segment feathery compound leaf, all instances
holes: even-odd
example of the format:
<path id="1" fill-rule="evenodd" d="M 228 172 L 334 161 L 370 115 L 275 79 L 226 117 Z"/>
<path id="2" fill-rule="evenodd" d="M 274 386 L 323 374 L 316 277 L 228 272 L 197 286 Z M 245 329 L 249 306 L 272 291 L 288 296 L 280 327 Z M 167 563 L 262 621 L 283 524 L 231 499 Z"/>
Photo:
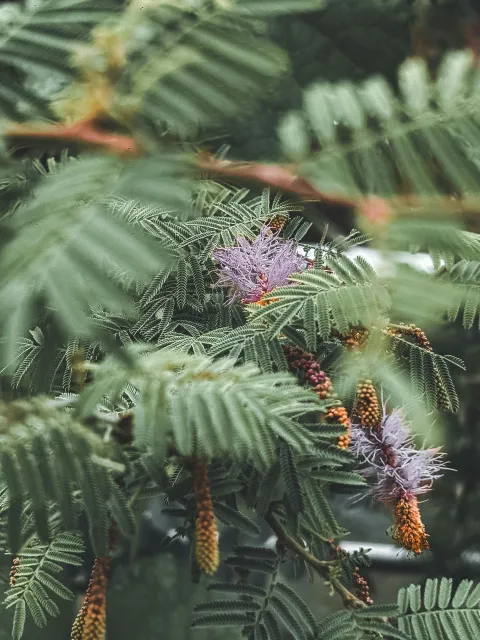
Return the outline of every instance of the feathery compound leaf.
<path id="1" fill-rule="evenodd" d="M 22 541 L 21 529 L 22 503 L 28 494 L 37 533 L 47 540 L 49 535 L 48 510 L 52 505 L 59 504 L 63 521 L 69 523 L 74 492 L 81 488 L 88 494 L 90 487 L 90 479 L 84 468 L 94 453 L 107 455 L 110 447 L 105 445 L 99 437 L 75 419 L 74 415 L 57 406 L 48 398 L 37 396 L 33 398 L 0 404 L 0 413 L 3 425 L 2 445 L 0 449 L 0 464 L 6 483 L 9 497 L 8 518 L 9 539 L 12 553 L 17 553 Z M 55 460 L 55 464 L 45 464 L 46 459 Z M 103 503 L 101 513 L 107 512 Z"/>
<path id="2" fill-rule="evenodd" d="M 436 640 L 440 637 L 456 640 L 469 637 L 478 633 L 480 629 L 480 611 L 478 607 L 478 596 L 474 595 L 478 589 L 473 587 L 472 581 L 462 581 L 452 594 L 452 583 L 450 579 L 443 578 L 439 581 L 428 579 L 422 590 L 411 585 L 408 589 L 401 589 L 398 595 L 398 602 L 400 613 L 398 620 L 399 629 L 411 637 L 421 637 L 427 640 Z"/>
<path id="3" fill-rule="evenodd" d="M 23 635 L 26 619 L 26 603 L 23 599 L 16 602 L 13 622 L 12 633 L 12 638 L 15 640 L 20 640 Z"/>
<path id="4" fill-rule="evenodd" d="M 345 611 L 340 611 L 325 617 L 320 623 L 317 628 L 317 637 L 321 640 L 356 640 L 358 635 L 353 616 L 351 612 Z"/>
<path id="5" fill-rule="evenodd" d="M 315 524 L 315 529 L 327 538 L 334 537 L 340 533 L 340 529 L 333 514 L 323 491 L 314 479 L 304 478 L 302 484 L 305 494 L 305 513 Z"/>
<path id="6" fill-rule="evenodd" d="M 286 69 L 286 60 L 283 52 L 264 38 L 257 19 L 296 10 L 297 3 L 275 2 L 239 2 L 205 5 L 197 12 L 189 7 L 163 3 L 142 8 L 141 16 L 152 34 L 148 48 L 135 41 L 130 42 L 136 59 L 127 69 L 128 77 L 120 87 L 130 87 L 142 115 L 150 123 L 162 122 L 182 135 L 192 132 L 200 124 L 207 124 L 240 111 L 254 94 L 260 95 L 267 81 Z M 321 3 L 298 2 L 298 11 L 312 10 Z"/>
<path id="7" fill-rule="evenodd" d="M 55 595 L 66 600 L 74 599 L 74 594 L 59 581 L 51 575 L 52 570 L 57 571 L 62 569 L 61 565 L 80 566 L 84 563 L 82 557 L 85 548 L 80 535 L 60 532 L 55 534 L 50 544 L 43 544 L 37 537 L 33 537 L 22 549 L 17 557 L 15 581 L 6 594 L 5 604 L 7 608 L 15 607 L 12 636 L 21 639 L 28 610 L 37 626 L 45 626 L 47 622 L 47 616 L 56 617 L 59 613 L 59 609 L 51 595 Z"/>
<path id="8" fill-rule="evenodd" d="M 215 502 L 214 509 L 215 513 L 218 518 L 227 524 L 233 526 L 247 535 L 256 536 L 260 534 L 260 527 L 250 518 L 238 510 L 233 508 L 226 504 L 219 502 Z"/>
<path id="9" fill-rule="evenodd" d="M 57 77 L 57 83 L 73 80 L 74 74 L 70 64 L 71 56 L 75 49 L 88 35 L 93 26 L 114 15 L 116 9 L 115 5 L 104 1 L 92 4 L 89 0 L 68 0 L 60 2 L 52 1 L 28 6 L 22 13 L 17 25 L 11 27 L 9 33 L 3 32 L 0 41 L 0 60 L 2 64 L 4 76 L 9 79 L 0 92 L 0 109 L 5 116 L 18 117 L 45 115 L 49 113 L 47 103 L 36 91 L 27 89 L 22 81 L 11 82 L 11 74 L 19 74 L 21 78 L 27 69 L 29 75 L 38 74 L 42 77 L 51 76 Z"/>
<path id="10" fill-rule="evenodd" d="M 135 534 L 137 527 L 137 523 L 135 517 L 125 493 L 109 475 L 109 484 L 110 494 L 109 505 L 112 517 L 118 525 L 123 536 L 130 539 Z"/>
<path id="11" fill-rule="evenodd" d="M 33 303 L 39 295 L 44 295 L 49 306 L 55 310 L 63 327 L 76 335 L 99 332 L 89 316 L 91 305 L 99 304 L 110 310 L 131 310 L 131 300 L 108 276 L 105 268 L 107 264 L 120 265 L 141 281 L 152 275 L 158 268 L 163 258 L 152 240 L 114 216 L 101 204 L 101 200 L 117 176 L 120 167 L 116 161 L 106 157 L 91 157 L 78 161 L 73 161 L 53 175 L 42 179 L 33 199 L 25 202 L 17 211 L 10 224 L 14 237 L 3 250 L 0 260 L 0 298 L 3 324 L 11 323 L 12 313 L 16 314 L 16 335 L 21 335 L 32 321 Z M 9 341 L 5 343 L 8 350 L 14 343 L 14 336 L 10 334 Z"/>
<path id="12" fill-rule="evenodd" d="M 316 624 L 315 617 L 308 606 L 300 596 L 290 587 L 284 583 L 277 582 L 275 585 L 275 590 L 281 599 L 283 599 L 284 603 L 290 607 L 299 621 L 306 626 L 308 631 L 315 634 Z"/>
<path id="13" fill-rule="evenodd" d="M 259 610 L 261 606 L 259 603 L 253 601 L 243 600 L 234 600 L 230 599 L 228 600 L 214 600 L 197 604 L 194 609 L 194 613 L 202 612 L 219 613 L 227 613 L 231 611 L 246 612 L 254 612 Z"/>
<path id="14" fill-rule="evenodd" d="M 208 590 L 219 591 L 223 592 L 262 598 L 266 597 L 267 593 L 265 589 L 261 587 L 254 585 L 240 583 L 213 583 L 208 585 Z"/>
<path id="15" fill-rule="evenodd" d="M 477 73 L 471 51 L 450 53 L 446 57 L 435 88 L 431 83 L 425 61 L 418 58 L 408 60 L 400 67 L 399 78 L 404 104 L 395 98 L 386 80 L 376 77 L 368 80 L 358 87 L 349 82 L 314 84 L 305 93 L 305 111 L 323 150 L 305 163 L 305 175 L 319 190 L 329 193 L 358 195 L 362 193 L 390 196 L 401 191 L 401 185 L 407 185 L 408 191 L 421 196 L 442 196 L 440 185 L 466 196 L 477 193 L 475 161 L 469 152 L 469 135 L 478 139 L 478 125 L 474 116 L 477 97 L 475 90 Z M 452 86 L 453 76 L 444 77 L 445 68 L 451 68 L 454 61 L 461 61 L 462 81 L 454 100 L 444 100 L 446 87 Z M 342 138 L 339 129 L 346 127 L 350 132 L 351 138 Z M 434 91 L 437 95 L 436 103 L 427 98 Z M 423 149 L 436 161 L 428 161 Z M 340 123 L 342 127 L 334 127 L 333 122 Z M 443 180 L 437 180 L 439 170 Z"/>
<path id="16" fill-rule="evenodd" d="M 226 613 L 217 613 L 204 615 L 195 617 L 192 623 L 192 627 L 228 626 L 244 626 L 254 621 L 254 617 L 252 614 L 239 612 L 230 612 Z"/>
<path id="17" fill-rule="evenodd" d="M 277 462 L 267 471 L 261 480 L 258 488 L 255 506 L 256 513 L 260 516 L 264 516 L 267 512 L 271 502 L 276 486 L 281 474 L 281 468 L 279 463 Z"/>
<path id="18" fill-rule="evenodd" d="M 304 500 L 300 477 L 296 466 L 293 452 L 290 446 L 283 444 L 281 449 L 279 458 L 282 476 L 285 487 L 287 500 L 293 513 L 299 515 L 304 509 Z"/>
<path id="19" fill-rule="evenodd" d="M 264 296 L 263 300 L 269 303 L 263 306 L 253 304 L 249 322 L 256 324 L 268 322 L 270 335 L 275 336 L 284 331 L 287 325 L 291 324 L 294 316 L 303 317 L 306 331 L 312 332 L 312 312 L 316 318 L 316 326 L 321 337 L 327 337 L 326 332 L 330 333 L 332 326 L 342 333 L 347 333 L 351 325 L 369 325 L 373 319 L 384 314 L 388 304 L 385 289 L 374 281 L 373 283 L 367 280 L 367 276 L 360 271 L 355 274 L 355 281 L 346 284 L 339 278 L 322 270 L 310 269 L 303 273 L 290 275 L 289 280 L 294 284 L 286 287 L 279 287 Z"/>
<path id="20" fill-rule="evenodd" d="M 127 349 L 134 359 L 134 364 L 123 365 L 116 357 L 107 358 L 95 372 L 95 383 L 87 388 L 79 397 L 79 409 L 87 414 L 105 396 L 119 393 L 129 380 L 139 391 L 137 412 L 142 418 L 134 435 L 140 447 L 155 446 L 161 455 L 166 455 L 168 441 L 172 440 L 181 455 L 208 455 L 212 457 L 226 453 L 239 461 L 250 455 L 258 466 L 265 466 L 274 462 L 276 438 L 282 437 L 297 450 L 308 447 L 313 437 L 293 418 L 318 409 L 319 403 L 314 395 L 298 387 L 293 376 L 283 373 L 261 374 L 253 366 L 232 367 L 229 360 L 213 361 L 206 357 L 161 351 L 150 353 L 144 348 Z M 231 442 L 237 442 L 239 446 L 231 446 Z"/>
<path id="21" fill-rule="evenodd" d="M 336 470 L 321 469 L 319 470 L 312 470 L 308 473 L 309 477 L 314 478 L 321 482 L 338 484 L 352 486 L 365 486 L 366 483 L 365 478 L 356 473 Z"/>

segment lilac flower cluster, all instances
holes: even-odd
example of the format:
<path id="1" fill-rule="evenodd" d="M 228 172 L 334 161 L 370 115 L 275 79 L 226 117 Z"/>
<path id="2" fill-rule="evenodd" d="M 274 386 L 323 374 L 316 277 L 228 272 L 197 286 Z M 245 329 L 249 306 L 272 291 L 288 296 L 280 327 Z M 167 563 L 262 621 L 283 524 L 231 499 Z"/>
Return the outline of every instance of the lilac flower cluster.
<path id="1" fill-rule="evenodd" d="M 371 489 L 373 498 L 384 503 L 388 503 L 408 495 L 419 495 L 429 491 L 434 480 L 442 476 L 442 471 L 445 467 L 442 454 L 436 449 L 416 450 L 401 411 L 397 409 L 388 415 L 384 409 L 384 415 L 378 430 L 367 430 L 357 424 L 351 424 L 351 451 L 365 463 L 363 474 L 367 477 L 373 477 L 375 481 Z"/>
<path id="2" fill-rule="evenodd" d="M 244 238 L 237 238 L 236 246 L 217 249 L 213 254 L 214 259 L 219 263 L 219 278 L 216 286 L 227 287 L 233 290 L 231 301 L 239 298 L 244 302 L 257 302 L 263 294 L 272 290 L 277 287 L 288 284 L 288 278 L 291 274 L 301 270 L 305 265 L 305 259 L 297 253 L 296 244 L 292 241 L 283 241 L 267 227 L 262 227 L 256 239 L 251 242 Z"/>

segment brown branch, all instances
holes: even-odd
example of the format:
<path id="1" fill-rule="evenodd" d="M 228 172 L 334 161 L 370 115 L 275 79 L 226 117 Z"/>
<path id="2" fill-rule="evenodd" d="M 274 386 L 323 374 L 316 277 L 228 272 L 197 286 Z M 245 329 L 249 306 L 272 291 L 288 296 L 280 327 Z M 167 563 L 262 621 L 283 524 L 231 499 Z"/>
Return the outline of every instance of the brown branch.
<path id="1" fill-rule="evenodd" d="M 276 516 L 271 511 L 265 516 L 265 520 L 284 547 L 288 549 L 300 557 L 310 566 L 314 569 L 326 580 L 331 584 L 333 588 L 341 597 L 346 607 L 362 608 L 366 606 L 364 602 L 358 598 L 345 587 L 339 579 L 331 577 L 329 569 L 333 564 L 328 561 L 321 561 L 311 554 L 288 534 Z"/>
<path id="2" fill-rule="evenodd" d="M 221 177 L 251 181 L 297 195 L 304 201 L 319 202 L 332 206 L 356 210 L 366 220 L 375 226 L 383 225 L 393 217 L 418 218 L 430 213 L 436 217 L 444 217 L 460 216 L 466 218 L 467 226 L 476 229 L 478 216 L 480 212 L 480 198 L 459 199 L 446 196 L 427 199 L 419 198 L 412 195 L 398 196 L 388 199 L 372 196 L 357 198 L 328 194 L 319 190 L 308 181 L 297 174 L 294 165 L 269 164 L 265 163 L 225 161 L 207 153 L 198 153 L 195 159 L 195 165 L 199 170 Z M 139 157 L 143 151 L 139 142 L 132 137 L 113 133 L 103 130 L 94 120 L 84 120 L 71 125 L 56 124 L 43 126 L 25 125 L 14 125 L 5 132 L 6 137 L 14 139 L 56 141 L 67 143 L 79 143 L 89 146 L 102 148 L 107 152 L 126 157 Z"/>
<path id="3" fill-rule="evenodd" d="M 357 200 L 340 196 L 332 196 L 320 191 L 302 177 L 296 174 L 293 166 L 275 164 L 253 163 L 245 163 L 221 160 L 209 154 L 199 154 L 196 161 L 197 167 L 202 170 L 226 177 L 250 180 L 288 192 L 293 193 L 308 201 L 320 201 L 328 204 L 350 208 L 358 205 Z"/>
<path id="4" fill-rule="evenodd" d="M 84 144 L 90 146 L 102 148 L 108 152 L 123 156 L 138 156 L 141 152 L 140 146 L 133 138 L 105 131 L 98 127 L 93 121 L 87 120 L 70 125 L 49 125 L 36 127 L 32 125 L 16 125 L 8 129 L 5 134 L 7 137 L 17 139 L 46 140 Z"/>

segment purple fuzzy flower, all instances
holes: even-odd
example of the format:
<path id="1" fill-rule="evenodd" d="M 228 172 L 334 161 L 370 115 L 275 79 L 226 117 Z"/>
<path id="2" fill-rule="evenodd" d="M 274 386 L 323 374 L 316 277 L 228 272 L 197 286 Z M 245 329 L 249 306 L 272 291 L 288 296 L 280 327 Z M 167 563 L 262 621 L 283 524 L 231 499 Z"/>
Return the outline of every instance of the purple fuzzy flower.
<path id="1" fill-rule="evenodd" d="M 375 479 L 371 492 L 374 499 L 386 503 L 402 497 L 407 494 L 418 495 L 429 491 L 434 479 L 441 477 L 445 465 L 443 461 L 443 455 L 435 449 L 421 450 L 415 450 L 408 428 L 404 422 L 401 411 L 397 409 L 390 414 L 385 413 L 378 430 L 367 430 L 356 424 L 351 425 L 351 448 L 355 455 L 361 459 L 365 466 L 362 472 L 367 477 L 371 477 Z"/>
<path id="2" fill-rule="evenodd" d="M 262 227 L 259 234 L 255 240 L 251 242 L 244 238 L 238 238 L 236 246 L 219 249 L 213 252 L 213 256 L 220 266 L 217 287 L 227 287 L 233 289 L 232 300 L 239 298 L 246 302 L 257 302 L 265 292 L 269 292 L 277 287 L 286 285 L 291 274 L 300 271 L 305 265 L 305 259 L 297 253 L 296 244 L 292 241 L 282 241 L 266 227 Z"/>

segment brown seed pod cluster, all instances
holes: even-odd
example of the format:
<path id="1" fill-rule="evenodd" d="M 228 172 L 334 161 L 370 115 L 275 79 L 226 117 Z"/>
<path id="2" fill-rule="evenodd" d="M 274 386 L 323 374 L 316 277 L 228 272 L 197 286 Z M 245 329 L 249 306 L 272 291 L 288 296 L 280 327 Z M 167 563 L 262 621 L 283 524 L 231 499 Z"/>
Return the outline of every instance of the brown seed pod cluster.
<path id="1" fill-rule="evenodd" d="M 387 327 L 386 332 L 390 335 L 396 335 L 401 334 L 411 336 L 417 344 L 419 346 L 427 350 L 431 351 L 432 347 L 426 335 L 422 329 L 413 324 L 408 325 L 401 325 L 391 326 Z"/>
<path id="2" fill-rule="evenodd" d="M 219 551 L 217 529 L 210 489 L 207 464 L 199 458 L 195 458 L 192 462 L 193 484 L 197 510 L 197 514 L 195 526 L 195 550 L 197 563 L 201 571 L 206 574 L 211 575 L 217 570 L 219 563 Z"/>
<path id="3" fill-rule="evenodd" d="M 365 578 L 360 575 L 358 566 L 356 567 L 352 574 L 353 579 L 356 586 L 356 594 L 358 598 L 368 605 L 373 605 L 373 600 L 370 595 L 370 591 L 368 583 Z"/>
<path id="4" fill-rule="evenodd" d="M 367 580 L 361 576 L 360 569 L 357 565 L 352 572 L 352 579 L 356 589 L 356 596 L 368 606 L 373 605 L 373 600 L 370 595 L 370 589 Z M 347 557 L 348 553 L 343 549 L 334 543 L 333 539 L 329 539 L 328 542 L 330 545 L 334 557 L 339 559 Z"/>
<path id="5" fill-rule="evenodd" d="M 303 351 L 294 347 L 285 346 L 284 351 L 288 361 L 290 370 L 294 372 L 302 371 L 305 383 L 310 385 L 320 399 L 325 399 L 333 396 L 333 390 L 330 378 L 321 370 L 320 365 L 312 354 Z M 325 418 L 327 422 L 331 424 L 341 424 L 345 426 L 347 431 L 345 435 L 340 436 L 337 443 L 340 448 L 347 449 L 350 443 L 350 422 L 347 411 L 344 407 L 331 407 L 327 410 Z"/>
<path id="6" fill-rule="evenodd" d="M 362 380 L 358 383 L 355 402 L 354 413 L 359 419 L 362 426 L 367 429 L 374 429 L 378 428 L 381 419 L 380 408 L 377 395 L 374 387 L 372 381 L 367 379 L 368 380 Z"/>
<path id="7" fill-rule="evenodd" d="M 303 372 L 304 382 L 310 386 L 315 387 L 325 382 L 328 378 L 325 373 L 321 369 L 320 365 L 313 354 L 301 350 L 295 347 L 285 346 L 284 350 L 290 370 L 294 372 Z"/>
<path id="8" fill-rule="evenodd" d="M 347 335 L 343 337 L 343 341 L 347 349 L 351 351 L 359 350 L 364 346 L 369 334 L 368 330 L 360 327 L 353 327 Z"/>
<path id="9" fill-rule="evenodd" d="M 9 576 L 9 584 L 10 588 L 14 587 L 16 583 L 17 574 L 18 570 L 18 566 L 20 561 L 19 557 L 15 557 L 12 562 L 12 563 Z"/>

